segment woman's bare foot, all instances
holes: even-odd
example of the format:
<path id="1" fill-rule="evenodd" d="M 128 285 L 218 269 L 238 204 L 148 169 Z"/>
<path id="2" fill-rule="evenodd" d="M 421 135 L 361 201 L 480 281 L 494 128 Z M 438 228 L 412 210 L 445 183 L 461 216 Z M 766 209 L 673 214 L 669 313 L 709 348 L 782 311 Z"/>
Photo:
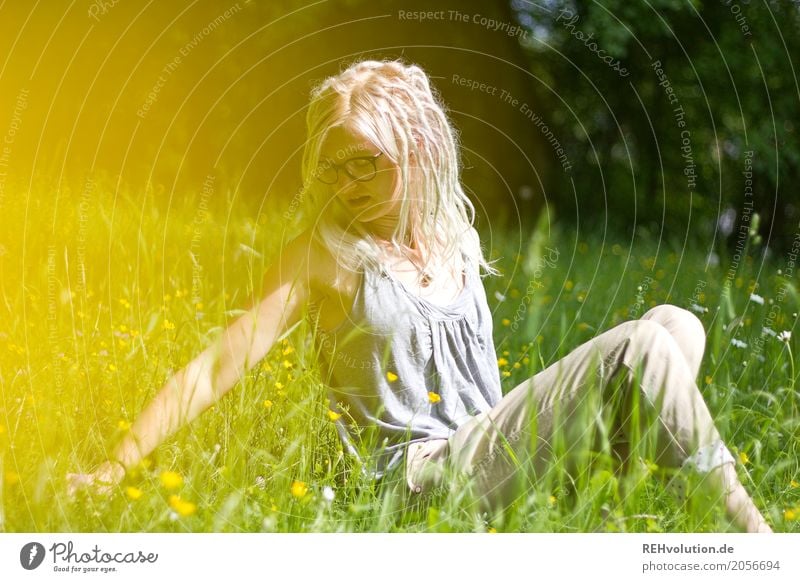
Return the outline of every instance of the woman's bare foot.
<path id="1" fill-rule="evenodd" d="M 714 469 L 708 474 L 707 479 L 716 490 L 724 492 L 725 496 L 725 508 L 728 518 L 741 529 L 749 533 L 772 533 L 772 529 L 767 523 L 740 481 L 737 474 L 733 463 L 726 463 Z"/>

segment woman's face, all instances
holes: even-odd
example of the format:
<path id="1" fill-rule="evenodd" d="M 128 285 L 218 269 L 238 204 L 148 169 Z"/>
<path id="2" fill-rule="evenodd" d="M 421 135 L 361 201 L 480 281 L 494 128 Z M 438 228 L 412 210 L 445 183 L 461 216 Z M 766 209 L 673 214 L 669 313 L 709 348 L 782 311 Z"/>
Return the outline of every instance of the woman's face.
<path id="1" fill-rule="evenodd" d="M 390 236 L 398 220 L 401 202 L 401 192 L 398 166 L 394 163 L 371 142 L 364 136 L 342 126 L 336 126 L 330 130 L 322 146 L 319 163 L 322 167 L 331 163 L 338 166 L 338 182 L 329 185 L 331 194 L 337 196 L 343 204 L 352 214 L 353 218 L 377 234 Z M 360 181 L 348 175 L 344 168 L 345 164 L 349 161 L 348 167 L 356 169 L 356 175 L 370 176 L 372 167 L 370 160 L 354 160 L 358 158 L 375 158 L 374 162 L 376 171 L 370 180 Z"/>

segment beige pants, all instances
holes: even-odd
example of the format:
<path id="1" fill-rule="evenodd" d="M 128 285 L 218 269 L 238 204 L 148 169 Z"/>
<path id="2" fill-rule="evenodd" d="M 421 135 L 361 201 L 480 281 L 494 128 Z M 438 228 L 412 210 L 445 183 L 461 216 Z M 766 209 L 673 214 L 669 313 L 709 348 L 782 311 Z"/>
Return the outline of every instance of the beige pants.
<path id="1" fill-rule="evenodd" d="M 734 460 L 722 441 L 696 383 L 705 345 L 705 332 L 699 319 L 690 312 L 672 305 L 659 305 L 637 320 L 625 322 L 579 346 L 567 356 L 515 387 L 492 409 L 475 417 L 461 427 L 448 439 L 440 439 L 409 445 L 406 457 L 406 483 L 413 493 L 424 493 L 440 485 L 446 470 L 465 476 L 484 509 L 494 509 L 512 502 L 528 478 L 532 484 L 558 452 L 577 453 L 593 446 L 588 434 L 596 435 L 604 412 L 616 406 L 615 418 L 608 418 L 606 440 L 616 441 L 622 451 L 633 427 L 638 426 L 643 437 L 651 439 L 655 449 L 654 458 L 647 459 L 663 467 L 689 467 L 704 472 Z"/>

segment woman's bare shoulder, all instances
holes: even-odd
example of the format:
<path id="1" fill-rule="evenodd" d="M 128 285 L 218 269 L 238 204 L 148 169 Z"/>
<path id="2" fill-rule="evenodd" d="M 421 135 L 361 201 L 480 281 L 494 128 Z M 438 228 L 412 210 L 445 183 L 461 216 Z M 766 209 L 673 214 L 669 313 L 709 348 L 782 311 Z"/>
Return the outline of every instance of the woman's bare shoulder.
<path id="1" fill-rule="evenodd" d="M 332 295 L 338 295 L 342 293 L 342 286 L 349 288 L 349 280 L 353 278 L 348 276 L 346 270 L 341 267 L 332 253 L 323 243 L 313 236 L 311 229 L 304 231 L 289 243 L 286 248 L 284 260 L 291 261 L 302 271 L 302 275 L 315 299 L 323 299 Z"/>

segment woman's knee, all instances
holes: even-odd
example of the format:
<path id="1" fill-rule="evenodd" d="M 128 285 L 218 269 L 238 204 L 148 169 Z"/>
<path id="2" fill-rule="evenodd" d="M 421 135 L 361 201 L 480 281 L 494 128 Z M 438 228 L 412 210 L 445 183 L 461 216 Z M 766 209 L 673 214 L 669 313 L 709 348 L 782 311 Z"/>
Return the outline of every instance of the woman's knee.
<path id="1" fill-rule="evenodd" d="M 660 324 L 669 330 L 679 328 L 687 330 L 687 333 L 701 337 L 705 337 L 705 330 L 701 321 L 695 314 L 688 310 L 671 304 L 662 304 L 654 307 L 646 312 L 641 318 L 643 320 L 654 321 Z"/>

